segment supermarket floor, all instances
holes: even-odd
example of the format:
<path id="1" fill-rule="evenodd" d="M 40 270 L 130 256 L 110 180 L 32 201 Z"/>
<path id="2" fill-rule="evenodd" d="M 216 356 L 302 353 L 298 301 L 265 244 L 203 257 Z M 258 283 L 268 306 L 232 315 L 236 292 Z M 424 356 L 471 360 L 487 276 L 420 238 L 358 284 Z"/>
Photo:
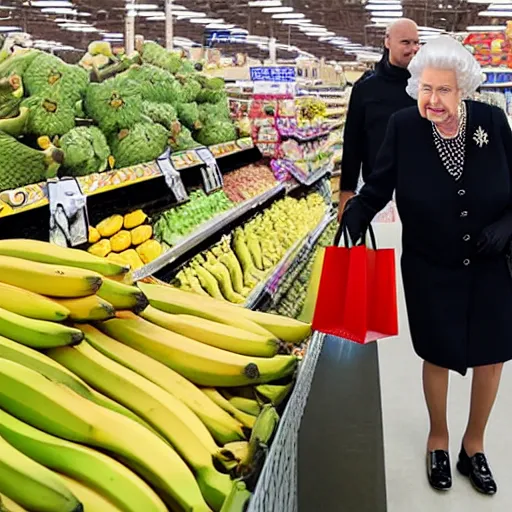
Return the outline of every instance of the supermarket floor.
<path id="1" fill-rule="evenodd" d="M 399 289 L 401 333 L 399 337 L 363 347 L 331 338 L 327 339 L 316 373 L 301 429 L 299 448 L 299 512 L 465 512 L 472 509 L 481 512 L 504 512 L 512 509 L 512 487 L 508 484 L 512 471 L 512 402 L 509 394 L 512 387 L 512 362 L 505 366 L 500 393 L 488 429 L 486 451 L 499 487 L 499 493 L 491 499 L 477 494 L 466 480 L 454 468 L 467 417 L 471 379 L 452 374 L 449 397 L 449 415 L 454 486 L 450 492 L 440 494 L 431 490 L 425 477 L 425 443 L 428 427 L 421 382 L 421 362 L 412 350 L 405 311 L 405 305 L 400 281 Z M 399 247 L 400 226 L 396 224 L 378 224 L 376 230 L 380 247 Z"/>

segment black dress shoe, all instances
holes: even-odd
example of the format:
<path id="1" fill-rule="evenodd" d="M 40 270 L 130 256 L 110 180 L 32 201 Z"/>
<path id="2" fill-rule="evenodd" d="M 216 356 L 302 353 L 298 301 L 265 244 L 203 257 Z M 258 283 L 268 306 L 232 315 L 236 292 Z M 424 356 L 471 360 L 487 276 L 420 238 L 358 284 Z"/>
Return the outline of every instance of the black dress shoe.
<path id="1" fill-rule="evenodd" d="M 457 465 L 457 468 L 461 474 L 469 478 L 472 484 L 476 490 L 483 494 L 490 495 L 496 494 L 497 490 L 497 485 L 494 479 L 485 455 L 482 453 L 476 453 L 473 457 L 469 457 L 465 450 L 464 446 L 462 446 Z"/>
<path id="2" fill-rule="evenodd" d="M 446 491 L 452 488 L 452 478 L 449 452 L 442 450 L 436 450 L 428 453 L 427 458 L 427 474 L 430 485 L 437 490 Z"/>

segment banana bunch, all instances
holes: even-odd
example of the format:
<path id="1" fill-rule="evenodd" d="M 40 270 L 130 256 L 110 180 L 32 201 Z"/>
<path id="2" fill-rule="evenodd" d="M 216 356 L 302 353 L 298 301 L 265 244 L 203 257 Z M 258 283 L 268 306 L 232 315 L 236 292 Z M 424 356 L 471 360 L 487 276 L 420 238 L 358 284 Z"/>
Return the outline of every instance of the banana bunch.
<path id="1" fill-rule="evenodd" d="M 288 197 L 276 202 L 265 212 L 256 216 L 242 227 L 236 228 L 231 236 L 226 236 L 216 245 L 204 253 L 197 256 L 178 272 L 173 284 L 180 289 L 236 304 L 243 304 L 252 289 L 270 273 L 293 245 L 318 225 L 326 210 L 326 204 L 319 193 L 311 193 L 307 197 L 299 199 Z"/>
<path id="2" fill-rule="evenodd" d="M 297 99 L 297 104 L 298 118 L 299 122 L 310 122 L 318 119 L 322 119 L 326 117 L 327 113 L 327 107 L 326 103 L 322 100 L 317 98 L 309 97 L 304 98 Z"/>

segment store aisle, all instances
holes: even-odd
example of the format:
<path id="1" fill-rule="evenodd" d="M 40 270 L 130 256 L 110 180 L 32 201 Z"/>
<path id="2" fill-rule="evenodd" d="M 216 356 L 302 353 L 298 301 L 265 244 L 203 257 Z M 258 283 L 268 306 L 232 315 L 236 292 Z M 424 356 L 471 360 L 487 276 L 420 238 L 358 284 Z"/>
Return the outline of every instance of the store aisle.
<path id="1" fill-rule="evenodd" d="M 379 355 L 382 403 L 388 512 L 466 512 L 473 509 L 482 512 L 501 512 L 512 509 L 512 488 L 509 484 L 512 455 L 512 402 L 508 395 L 512 387 L 512 362 L 505 366 L 501 388 L 488 431 L 486 450 L 499 487 L 499 493 L 491 498 L 479 495 L 464 477 L 460 476 L 454 468 L 454 487 L 449 493 L 436 493 L 429 487 L 425 473 L 425 445 L 428 426 L 421 385 L 421 362 L 413 352 L 409 335 L 402 288 L 400 281 L 399 290 L 401 325 L 401 333 L 398 338 L 379 341 Z M 467 416 L 471 381 L 469 373 L 465 379 L 452 373 L 449 400 L 449 416 L 451 435 L 451 454 L 453 467 L 456 461 Z M 399 247 L 400 227 L 396 224 L 376 225 L 379 247 Z"/>

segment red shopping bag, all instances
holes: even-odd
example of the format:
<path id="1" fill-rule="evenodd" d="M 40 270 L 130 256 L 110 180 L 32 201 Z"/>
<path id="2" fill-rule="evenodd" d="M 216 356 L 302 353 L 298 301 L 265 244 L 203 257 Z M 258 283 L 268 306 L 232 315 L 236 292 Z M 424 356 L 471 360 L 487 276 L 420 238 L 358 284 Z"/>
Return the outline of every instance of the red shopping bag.
<path id="1" fill-rule="evenodd" d="M 395 253 L 394 249 L 376 249 L 374 233 L 370 226 L 370 232 L 373 248 L 362 245 L 351 247 L 341 247 L 335 246 L 326 248 L 313 321 L 313 329 L 326 334 L 330 334 L 360 343 L 366 343 L 398 334 L 398 318 L 397 305 Z"/>

